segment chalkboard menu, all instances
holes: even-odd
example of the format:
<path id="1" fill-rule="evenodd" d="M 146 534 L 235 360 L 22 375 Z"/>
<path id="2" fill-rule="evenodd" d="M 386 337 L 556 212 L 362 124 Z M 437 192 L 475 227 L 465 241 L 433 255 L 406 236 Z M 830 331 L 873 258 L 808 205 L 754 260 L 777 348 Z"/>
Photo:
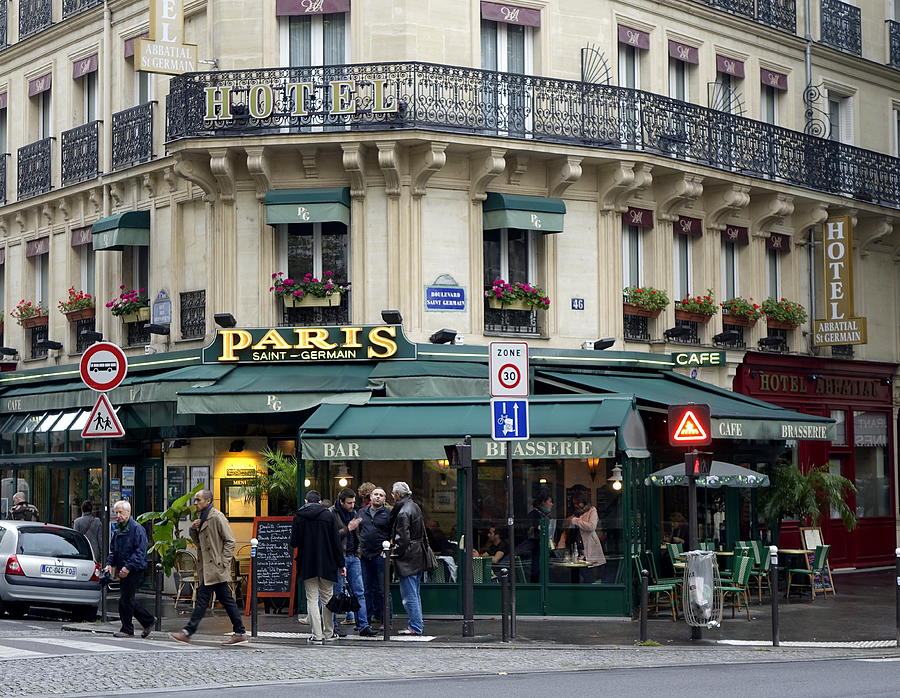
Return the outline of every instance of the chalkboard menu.
<path id="1" fill-rule="evenodd" d="M 290 598 L 290 607 L 289 614 L 293 614 L 296 571 L 291 544 L 292 517 L 254 517 L 253 536 L 258 539 L 257 556 L 257 596 L 261 598 L 283 597 Z M 248 591 L 247 598 L 247 614 L 250 610 L 250 595 Z M 248 582 L 253 583 L 252 577 Z"/>

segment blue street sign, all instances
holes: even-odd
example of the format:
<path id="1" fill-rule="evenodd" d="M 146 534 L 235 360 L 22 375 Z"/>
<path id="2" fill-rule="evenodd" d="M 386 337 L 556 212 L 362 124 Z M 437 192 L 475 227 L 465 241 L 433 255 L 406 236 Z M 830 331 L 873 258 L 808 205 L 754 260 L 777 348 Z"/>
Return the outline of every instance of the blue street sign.
<path id="1" fill-rule="evenodd" d="M 529 428 L 528 403 L 527 399 L 508 399 L 496 398 L 491 401 L 492 439 L 497 441 L 516 440 L 526 440 L 530 438 Z"/>

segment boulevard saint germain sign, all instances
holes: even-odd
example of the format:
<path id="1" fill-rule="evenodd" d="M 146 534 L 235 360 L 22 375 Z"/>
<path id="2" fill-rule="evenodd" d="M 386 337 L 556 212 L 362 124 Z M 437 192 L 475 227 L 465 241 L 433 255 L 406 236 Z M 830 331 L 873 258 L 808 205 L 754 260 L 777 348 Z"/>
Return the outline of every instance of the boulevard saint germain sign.
<path id="1" fill-rule="evenodd" d="M 213 343 L 203 349 L 202 363 L 249 364 L 306 363 L 416 359 L 416 346 L 406 338 L 400 325 L 349 326 L 256 328 L 244 329 L 219 329 Z"/>

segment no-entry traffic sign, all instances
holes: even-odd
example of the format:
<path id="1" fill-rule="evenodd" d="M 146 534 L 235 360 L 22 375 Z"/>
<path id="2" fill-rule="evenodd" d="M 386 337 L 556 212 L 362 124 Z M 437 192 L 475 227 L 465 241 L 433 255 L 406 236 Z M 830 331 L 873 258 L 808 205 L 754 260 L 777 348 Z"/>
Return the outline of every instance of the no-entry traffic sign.
<path id="1" fill-rule="evenodd" d="M 529 393 L 528 360 L 528 345 L 524 342 L 490 342 L 489 350 L 490 396 L 495 397 L 527 397 Z"/>
<path id="2" fill-rule="evenodd" d="M 98 392 L 107 392 L 119 386 L 127 375 L 127 358 L 119 346 L 109 342 L 98 342 L 88 347 L 83 354 L 80 361 L 80 375 L 83 382 L 91 389 Z"/>

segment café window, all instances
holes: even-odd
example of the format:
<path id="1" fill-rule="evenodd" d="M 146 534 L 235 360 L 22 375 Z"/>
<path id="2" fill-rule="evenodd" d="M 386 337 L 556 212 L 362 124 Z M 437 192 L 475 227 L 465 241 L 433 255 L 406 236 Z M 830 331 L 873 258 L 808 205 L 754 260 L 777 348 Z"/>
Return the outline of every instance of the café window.
<path id="1" fill-rule="evenodd" d="M 674 236 L 673 253 L 674 267 L 674 275 L 677 295 L 679 299 L 683 298 L 691 294 L 692 278 L 692 257 L 693 239 L 689 236 L 684 234 L 676 233 Z"/>
<path id="2" fill-rule="evenodd" d="M 643 251 L 641 228 L 631 225 L 623 225 L 622 239 L 623 261 L 623 276 L 624 286 L 642 286 Z"/>
<path id="3" fill-rule="evenodd" d="M 888 413 L 873 411 L 853 411 L 855 483 L 858 491 L 856 495 L 856 514 L 861 517 L 891 516 L 891 481 L 887 451 Z"/>
<path id="4" fill-rule="evenodd" d="M 349 13 L 328 13 L 324 14 L 307 14 L 281 17 L 279 22 L 282 59 L 285 65 L 300 67 L 346 64 L 349 60 L 349 48 L 350 30 Z"/>

